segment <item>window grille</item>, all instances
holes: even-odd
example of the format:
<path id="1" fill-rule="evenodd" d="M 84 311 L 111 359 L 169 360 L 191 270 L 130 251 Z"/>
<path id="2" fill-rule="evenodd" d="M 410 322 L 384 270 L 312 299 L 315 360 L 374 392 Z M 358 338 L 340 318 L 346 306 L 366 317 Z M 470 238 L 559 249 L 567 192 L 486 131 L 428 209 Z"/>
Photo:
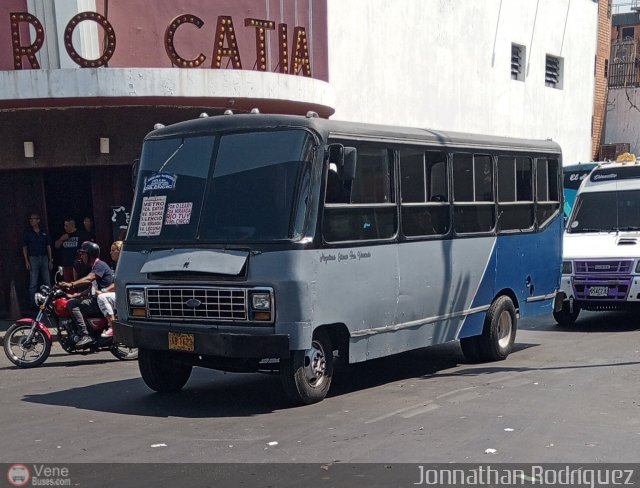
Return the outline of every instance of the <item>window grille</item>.
<path id="1" fill-rule="evenodd" d="M 523 74 L 522 65 L 523 53 L 524 47 L 516 44 L 512 44 L 511 51 L 511 79 L 516 80 L 523 80 L 522 72 Z"/>
<path id="2" fill-rule="evenodd" d="M 545 70 L 545 86 L 556 88 L 561 88 L 561 59 L 556 57 L 547 55 L 546 57 Z"/>

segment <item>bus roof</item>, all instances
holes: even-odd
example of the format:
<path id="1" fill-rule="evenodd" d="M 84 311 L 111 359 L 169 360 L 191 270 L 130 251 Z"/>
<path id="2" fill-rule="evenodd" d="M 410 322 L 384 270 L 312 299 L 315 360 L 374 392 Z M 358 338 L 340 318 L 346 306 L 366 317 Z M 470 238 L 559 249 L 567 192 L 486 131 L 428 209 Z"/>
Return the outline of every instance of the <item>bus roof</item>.
<path id="1" fill-rule="evenodd" d="M 589 177 L 585 179 L 580 190 L 582 192 L 618 191 L 623 190 L 640 189 L 640 164 L 633 162 L 607 162 L 601 163 L 590 173 Z"/>
<path id="2" fill-rule="evenodd" d="M 147 138 L 165 137 L 179 134 L 202 133 L 223 130 L 229 130 L 306 127 L 314 130 L 326 137 L 382 140 L 438 145 L 450 147 L 460 146 L 467 148 L 486 148 L 510 150 L 523 150 L 560 155 L 561 151 L 560 147 L 556 142 L 549 140 L 538 140 L 495 136 L 426 129 L 379 125 L 323 119 L 316 117 L 289 115 L 244 114 L 222 115 L 201 118 L 178 123 L 149 132 Z"/>

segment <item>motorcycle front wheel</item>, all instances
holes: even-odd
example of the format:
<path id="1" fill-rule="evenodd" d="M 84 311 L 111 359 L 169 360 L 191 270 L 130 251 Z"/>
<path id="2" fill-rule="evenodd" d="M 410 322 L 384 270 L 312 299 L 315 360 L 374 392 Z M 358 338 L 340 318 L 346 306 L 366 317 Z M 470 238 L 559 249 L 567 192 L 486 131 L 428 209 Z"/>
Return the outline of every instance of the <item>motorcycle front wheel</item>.
<path id="1" fill-rule="evenodd" d="M 121 360 L 136 360 L 138 357 L 138 348 L 130 348 L 124 345 L 125 344 L 115 343 L 109 351 L 117 358 Z"/>
<path id="2" fill-rule="evenodd" d="M 4 350 L 7 357 L 12 363 L 21 368 L 30 368 L 39 366 L 47 359 L 50 353 L 52 344 L 48 336 L 41 329 L 36 329 L 32 338 L 28 343 L 27 341 L 32 325 L 25 323 L 14 323 L 7 331 L 4 338 Z"/>

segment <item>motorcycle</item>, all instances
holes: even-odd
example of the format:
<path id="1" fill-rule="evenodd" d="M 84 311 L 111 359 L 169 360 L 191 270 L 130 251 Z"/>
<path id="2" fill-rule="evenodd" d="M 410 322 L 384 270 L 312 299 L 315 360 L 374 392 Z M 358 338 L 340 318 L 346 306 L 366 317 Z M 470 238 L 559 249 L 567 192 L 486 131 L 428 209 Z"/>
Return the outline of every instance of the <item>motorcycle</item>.
<path id="1" fill-rule="evenodd" d="M 13 323 L 6 332 L 4 342 L 4 350 L 8 359 L 17 366 L 24 368 L 36 367 L 44 363 L 49 356 L 54 338 L 48 327 L 55 329 L 57 333 L 57 339 L 64 350 L 70 354 L 80 354 L 84 355 L 104 351 L 108 351 L 120 360 L 135 360 L 138 356 L 138 350 L 113 341 L 113 337 L 102 337 L 101 333 L 108 328 L 107 318 L 85 318 L 89 333 L 95 341 L 87 347 L 82 349 L 77 349 L 75 345 L 79 338 L 75 330 L 70 311 L 67 309 L 68 295 L 57 283 L 50 287 L 43 285 L 35 295 L 35 302 L 38 306 L 39 310 L 35 318 L 22 318 Z"/>

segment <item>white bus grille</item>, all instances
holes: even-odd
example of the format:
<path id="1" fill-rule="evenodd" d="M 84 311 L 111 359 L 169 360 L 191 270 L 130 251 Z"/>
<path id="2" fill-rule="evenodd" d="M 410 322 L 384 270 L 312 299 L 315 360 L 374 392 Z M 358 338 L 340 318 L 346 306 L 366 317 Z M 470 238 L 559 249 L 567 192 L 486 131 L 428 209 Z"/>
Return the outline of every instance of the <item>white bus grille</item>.
<path id="1" fill-rule="evenodd" d="M 199 319 L 208 319 L 224 321 L 247 321 L 247 295 L 245 289 L 226 288 L 170 288 L 160 287 L 158 288 L 147 288 L 148 318 Z"/>

